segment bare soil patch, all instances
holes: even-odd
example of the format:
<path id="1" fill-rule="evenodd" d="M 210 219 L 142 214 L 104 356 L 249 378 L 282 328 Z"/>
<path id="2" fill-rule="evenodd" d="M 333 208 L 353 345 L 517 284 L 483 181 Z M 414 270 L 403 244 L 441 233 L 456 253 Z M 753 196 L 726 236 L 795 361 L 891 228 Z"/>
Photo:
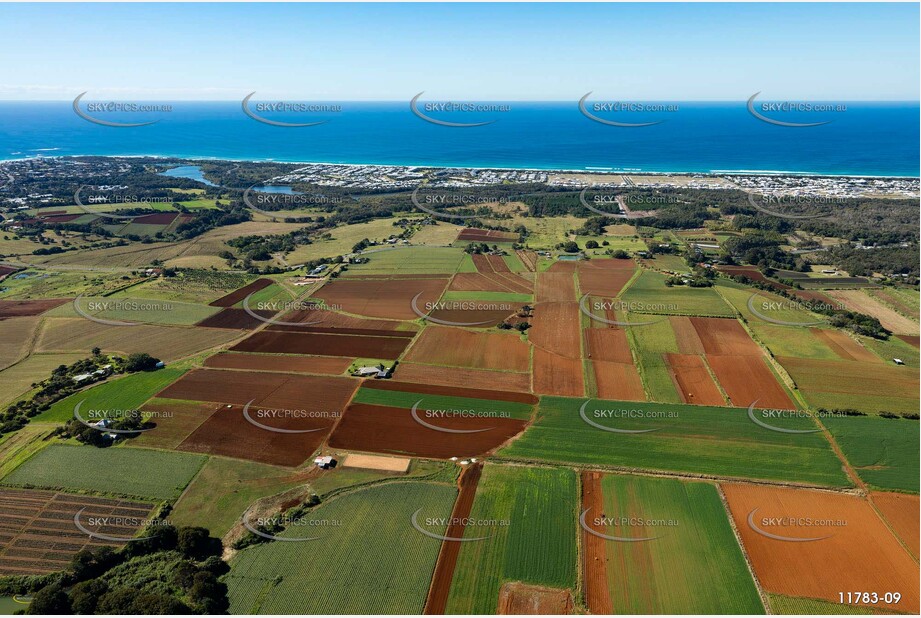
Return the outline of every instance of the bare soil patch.
<path id="1" fill-rule="evenodd" d="M 218 299 L 211 302 L 209 306 L 230 307 L 238 303 L 251 294 L 272 285 L 273 281 L 265 278 L 261 278 Z"/>
<path id="2" fill-rule="evenodd" d="M 555 354 L 571 358 L 581 358 L 581 331 L 579 306 L 577 302 L 541 302 L 534 309 L 532 321 L 532 327 L 528 332 L 528 338 L 533 345 L 544 349 Z"/>
<path id="3" fill-rule="evenodd" d="M 205 367 L 221 369 L 233 369 L 278 372 L 307 373 L 330 375 L 341 375 L 347 370 L 353 360 L 352 358 L 284 355 L 266 355 L 242 353 L 226 352 L 207 358 L 204 363 Z"/>
<path id="4" fill-rule="evenodd" d="M 875 492 L 871 494 L 872 500 L 896 533 L 907 546 L 917 560 L 921 551 L 921 539 L 919 539 L 919 496 L 899 493 Z"/>
<path id="5" fill-rule="evenodd" d="M 706 367 L 703 358 L 697 355 L 677 354 L 665 354 L 677 389 L 684 403 L 700 405 L 717 406 L 722 406 L 726 405 L 723 398 Z"/>
<path id="6" fill-rule="evenodd" d="M 694 327 L 703 345 L 704 351 L 707 355 L 748 355 L 759 356 L 763 353 L 736 319 L 694 317 L 688 318 Z"/>
<path id="7" fill-rule="evenodd" d="M 597 391 L 597 396 L 604 399 L 634 401 L 646 401 L 646 397 L 642 382 L 636 367 L 631 363 L 621 363 L 597 360 L 593 360 L 591 364 L 593 369 Z"/>
<path id="8" fill-rule="evenodd" d="M 570 591 L 524 584 L 520 582 L 507 582 L 500 588 L 497 612 L 500 615 L 568 615 L 574 613 L 574 603 Z"/>
<path id="9" fill-rule="evenodd" d="M 746 407 L 756 401 L 759 408 L 796 409 L 794 405 L 767 365 L 763 358 L 756 356 L 727 356 L 707 355 L 706 359 L 717 379 L 733 405 L 739 407 Z"/>
<path id="10" fill-rule="evenodd" d="M 525 372 L 529 367 L 529 345 L 513 333 L 503 334 L 475 332 L 457 328 L 445 327 L 427 326 L 408 353 L 405 360 L 427 364 L 457 366 L 478 369 L 493 369 Z"/>
<path id="11" fill-rule="evenodd" d="M 396 359 L 406 348 L 410 340 L 400 337 L 390 337 L 328 334 L 324 333 L 304 333 L 267 329 L 256 333 L 231 348 L 233 351 L 290 354 L 297 354 L 373 358 Z"/>
<path id="12" fill-rule="evenodd" d="M 617 296 L 635 272 L 636 264 L 631 260 L 610 259 L 608 260 L 594 260 L 579 263 L 578 270 L 579 285 L 581 294 L 591 294 L 597 296 L 612 298 Z"/>
<path id="13" fill-rule="evenodd" d="M 609 328 L 593 328 L 585 330 L 587 348 L 589 357 L 594 360 L 633 364 L 633 358 L 625 330 Z"/>
<path id="14" fill-rule="evenodd" d="M 580 397 L 584 395 L 584 386 L 582 360 L 557 355 L 540 348 L 535 347 L 533 357 L 533 389 L 535 393 L 553 395 Z"/>
<path id="15" fill-rule="evenodd" d="M 69 298 L 57 298 L 53 299 L 19 300 L 0 300 L 0 320 L 15 317 L 22 317 L 39 315 L 59 306 L 71 301 Z"/>
<path id="16" fill-rule="evenodd" d="M 586 604 L 590 612 L 597 615 L 613 615 L 613 605 L 608 587 L 606 545 L 605 540 L 582 529 L 583 551 L 583 570 Z M 604 504 L 601 481 L 602 474 L 598 472 L 583 471 L 581 475 L 582 495 L 581 511 L 587 511 L 586 522 L 589 527 L 602 534 L 608 534 L 604 526 L 595 525 L 595 519 L 604 516 Z"/>
<path id="17" fill-rule="evenodd" d="M 379 318 L 403 320 L 413 320 L 419 317 L 412 309 L 411 302 L 416 295 L 421 293 L 416 305 L 423 311 L 426 303 L 438 301 L 448 282 L 448 277 L 419 279 L 336 279 L 323 286 L 314 296 L 323 299 L 327 305 L 339 307 L 345 312 L 359 315 Z"/>
<path id="18" fill-rule="evenodd" d="M 498 371 L 493 371 L 419 364 L 406 362 L 399 365 L 394 376 L 402 381 L 445 386 L 454 386 L 460 384 L 476 389 L 498 389 L 506 391 L 528 392 L 530 388 L 530 374 L 526 372 Z"/>

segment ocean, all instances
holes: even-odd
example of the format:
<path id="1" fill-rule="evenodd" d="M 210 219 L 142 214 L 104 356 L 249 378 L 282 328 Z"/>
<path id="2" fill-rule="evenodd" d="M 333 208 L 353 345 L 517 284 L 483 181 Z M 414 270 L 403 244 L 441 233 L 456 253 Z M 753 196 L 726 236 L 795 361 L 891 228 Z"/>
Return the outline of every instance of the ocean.
<path id="1" fill-rule="evenodd" d="M 846 103 L 846 111 L 763 113 L 790 122 L 832 121 L 815 127 L 785 127 L 758 120 L 747 110 L 744 100 L 736 103 L 674 103 L 676 111 L 596 112 L 596 116 L 634 123 L 663 120 L 660 124 L 642 127 L 619 127 L 595 122 L 581 113 L 576 101 L 565 103 L 506 102 L 506 110 L 462 112 L 425 112 L 430 117 L 451 122 L 491 122 L 484 126 L 458 128 L 429 123 L 413 114 L 407 102 L 339 103 L 341 110 L 317 112 L 258 112 L 264 118 L 287 122 L 327 122 L 311 127 L 281 127 L 262 123 L 244 114 L 240 102 L 172 102 L 170 112 L 96 112 L 89 115 L 112 122 L 159 121 L 151 125 L 131 128 L 102 126 L 79 117 L 68 102 L 0 102 L 0 160 L 73 155 L 165 156 L 241 160 L 452 167 L 708 173 L 748 172 L 917 177 L 919 173 L 919 103 Z"/>

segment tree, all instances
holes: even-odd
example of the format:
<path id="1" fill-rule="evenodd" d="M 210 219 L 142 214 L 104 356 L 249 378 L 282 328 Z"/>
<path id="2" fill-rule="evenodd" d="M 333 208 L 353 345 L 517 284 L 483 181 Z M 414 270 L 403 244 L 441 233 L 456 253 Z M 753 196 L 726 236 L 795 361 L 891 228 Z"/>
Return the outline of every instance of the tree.
<path id="1" fill-rule="evenodd" d="M 71 607 L 74 614 L 86 615 L 95 614 L 99 600 L 102 596 L 108 592 L 108 585 L 104 580 L 98 579 L 92 579 L 77 584 L 71 589 L 70 596 Z"/>
<path id="2" fill-rule="evenodd" d="M 58 615 L 71 614 L 72 612 L 70 601 L 66 593 L 58 583 L 41 589 L 35 594 L 31 603 L 26 611 L 31 615 L 37 614 L 42 615 Z"/>
<path id="3" fill-rule="evenodd" d="M 568 241 L 562 244 L 562 248 L 565 252 L 570 253 L 575 253 L 579 251 L 578 244 L 574 241 Z"/>
<path id="4" fill-rule="evenodd" d="M 588 242 L 587 240 L 585 247 L 588 249 L 594 249 L 599 247 L 599 245 L 597 241 L 593 240 L 589 240 Z"/>
<path id="5" fill-rule="evenodd" d="M 146 353 L 135 353 L 128 356 L 125 366 L 125 370 L 129 372 L 148 371 L 155 369 L 160 360 L 151 356 Z"/>
<path id="6" fill-rule="evenodd" d="M 219 555 L 221 551 L 221 544 L 219 540 L 211 538 L 207 529 L 200 527 L 184 527 L 179 530 L 177 545 L 178 550 L 188 557 L 197 560 L 202 560 L 213 555 Z M 380 369 L 384 369 L 383 365 L 379 365 Z"/>

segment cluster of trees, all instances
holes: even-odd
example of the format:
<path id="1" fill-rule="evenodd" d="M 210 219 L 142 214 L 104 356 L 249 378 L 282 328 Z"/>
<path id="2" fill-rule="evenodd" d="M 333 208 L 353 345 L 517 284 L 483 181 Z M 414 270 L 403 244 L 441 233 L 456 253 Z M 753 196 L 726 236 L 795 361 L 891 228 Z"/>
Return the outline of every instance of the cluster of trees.
<path id="1" fill-rule="evenodd" d="M 479 254 L 488 253 L 492 251 L 498 250 L 498 246 L 494 244 L 491 248 L 487 243 L 483 242 L 471 242 L 466 245 L 463 252 L 470 254 Z"/>
<path id="2" fill-rule="evenodd" d="M 738 236 L 734 236 L 726 239 L 721 246 L 722 251 L 734 260 L 740 260 L 745 263 L 753 265 L 761 269 L 781 269 L 807 273 L 810 269 L 810 264 L 802 258 L 783 251 L 780 246 L 785 240 L 783 236 L 777 233 L 760 231 L 750 231 Z"/>
<path id="3" fill-rule="evenodd" d="M 56 402 L 76 392 L 85 386 L 105 379 L 112 373 L 132 372 L 153 370 L 160 361 L 145 353 L 132 354 L 127 358 L 103 355 L 99 348 L 94 348 L 90 357 L 79 360 L 70 365 L 61 365 L 53 370 L 50 377 L 40 382 L 32 384 L 34 392 L 31 398 L 13 403 L 0 415 L 0 434 L 14 432 L 26 425 L 31 418 L 49 409 Z M 79 382 L 75 382 L 74 377 L 83 374 L 89 376 Z M 111 365 L 110 369 L 97 374 L 104 365 Z"/>
<path id="4" fill-rule="evenodd" d="M 875 273 L 881 273 L 890 276 L 899 275 L 899 279 L 911 284 L 917 284 L 919 277 L 918 244 L 915 242 L 906 247 L 899 246 L 868 249 L 858 249 L 848 245 L 842 245 L 831 248 L 827 253 L 829 261 L 853 276 L 871 276 Z"/>
<path id="5" fill-rule="evenodd" d="M 788 290 L 776 288 L 770 282 L 754 281 L 743 275 L 736 275 L 731 277 L 735 281 L 782 296 L 802 304 L 811 311 L 829 317 L 829 323 L 836 327 L 848 329 L 857 334 L 883 340 L 888 339 L 892 332 L 882 326 L 878 319 L 872 316 L 844 309 L 840 309 L 825 303 L 801 299 Z"/>
<path id="6" fill-rule="evenodd" d="M 222 614 L 228 611 L 227 587 L 218 579 L 230 569 L 221 559 L 222 545 L 203 528 L 158 525 L 147 528 L 141 536 L 151 538 L 130 542 L 117 550 L 107 547 L 83 550 L 76 554 L 67 569 L 54 575 L 37 578 L 9 578 L 0 584 L 0 592 L 7 594 L 32 594 L 33 599 L 25 613 L 33 615 L 87 614 L 92 615 L 143 615 Z"/>
<path id="7" fill-rule="evenodd" d="M 283 532 L 287 527 L 281 521 L 298 521 L 307 516 L 309 511 L 313 509 L 321 503 L 320 497 L 313 493 L 303 502 L 299 505 L 290 509 L 280 511 L 275 519 L 264 518 L 262 522 L 252 526 L 258 531 L 265 535 L 276 536 Z M 272 539 L 248 531 L 231 545 L 235 549 L 240 550 L 253 545 L 272 542 Z M 396 365 L 395 361 L 388 373 L 392 373 Z M 383 364 L 379 364 L 378 368 L 383 371 L 385 368 Z"/>

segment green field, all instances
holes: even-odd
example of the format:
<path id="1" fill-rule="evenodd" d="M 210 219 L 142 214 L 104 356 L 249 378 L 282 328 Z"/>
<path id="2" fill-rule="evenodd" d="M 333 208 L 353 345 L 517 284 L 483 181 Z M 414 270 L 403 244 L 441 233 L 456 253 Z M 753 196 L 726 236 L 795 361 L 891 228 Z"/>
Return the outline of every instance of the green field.
<path id="1" fill-rule="evenodd" d="M 681 403 L 682 401 L 672 378 L 669 367 L 664 357 L 666 353 L 679 353 L 679 349 L 673 328 L 668 318 L 657 318 L 654 323 L 645 325 L 626 328 L 627 336 L 632 348 L 636 354 L 637 368 L 649 397 L 654 401 L 665 403 Z M 622 319 L 628 322 L 654 321 L 647 316 L 639 314 L 625 313 Z"/>
<path id="2" fill-rule="evenodd" d="M 202 467 L 207 458 L 201 455 L 139 449 L 121 446 L 106 448 L 52 444 L 37 453 L 2 479 L 0 483 L 6 485 L 88 492 L 97 492 L 149 499 L 167 500 L 176 498 Z"/>
<path id="3" fill-rule="evenodd" d="M 233 614 L 421 614 L 442 541 L 423 535 L 411 526 L 411 517 L 420 508 L 419 523 L 428 518 L 449 518 L 457 490 L 451 485 L 409 481 L 388 483 L 346 493 L 325 502 L 310 513 L 308 520 L 320 524 L 291 526 L 280 536 L 320 538 L 311 542 L 270 542 L 243 550 L 231 561 L 231 571 L 225 578 Z M 445 527 L 425 526 L 427 531 L 443 536 Z"/>
<path id="4" fill-rule="evenodd" d="M 61 365 L 68 365 L 88 356 L 84 354 L 72 353 L 68 354 L 56 353 L 54 354 L 33 354 L 17 363 L 0 371 L 0 406 L 5 406 L 21 398 L 32 389 L 31 385 L 48 378 L 53 370 Z"/>
<path id="5" fill-rule="evenodd" d="M 303 484 L 304 480 L 289 469 L 269 465 L 218 457 L 211 457 L 183 494 L 170 515 L 171 521 L 178 526 L 199 526 L 207 528 L 214 537 L 221 537 L 236 523 L 248 507 L 259 498 L 272 495 Z"/>
<path id="6" fill-rule="evenodd" d="M 635 303 L 643 309 L 636 308 L 637 313 L 703 316 L 734 317 L 735 313 L 712 288 L 693 288 L 686 286 L 666 287 L 665 282 L 667 276 L 658 272 L 646 270 L 621 294 L 621 299 L 627 302 Z"/>
<path id="7" fill-rule="evenodd" d="M 448 247 L 403 247 L 377 250 L 373 247 L 361 256 L 371 260 L 365 264 L 351 264 L 344 276 L 357 277 L 364 275 L 383 275 L 452 274 L 456 272 L 476 272 L 473 262 L 463 249 Z"/>
<path id="8" fill-rule="evenodd" d="M 634 542 L 605 541 L 607 559 L 607 579 L 615 614 L 759 614 L 765 612 L 715 485 L 706 483 L 621 475 L 605 475 L 602 480 L 604 503 L 604 517 L 611 519 L 604 533 L 612 536 L 654 539 Z M 603 514 L 590 512 L 585 515 L 587 523 Z"/>
<path id="9" fill-rule="evenodd" d="M 815 599 L 791 597 L 775 594 L 768 594 L 772 614 L 781 615 L 871 615 L 875 613 L 871 608 L 827 601 Z"/>
<path id="10" fill-rule="evenodd" d="M 541 401 L 536 423 L 528 428 L 523 435 L 499 452 L 498 456 L 522 460 L 558 462 L 695 473 L 732 477 L 792 481 L 821 485 L 846 486 L 849 482 L 829 444 L 819 433 L 787 434 L 762 428 L 749 419 L 746 409 L 651 403 L 629 403 L 592 400 L 586 407 L 586 415 L 590 420 L 606 427 L 629 430 L 656 430 L 646 433 L 628 434 L 606 431 L 588 424 L 578 413 L 585 399 L 544 396 Z M 791 429 L 816 429 L 813 419 L 790 415 L 770 421 L 776 426 Z"/>
<path id="11" fill-rule="evenodd" d="M 168 325 L 192 325 L 220 311 L 220 307 L 213 307 L 202 304 L 141 298 L 134 298 L 129 295 L 110 297 L 84 297 L 79 300 L 78 306 L 83 313 L 103 320 Z M 67 303 L 48 312 L 48 317 L 81 317 L 72 303 Z"/>
<path id="12" fill-rule="evenodd" d="M 577 514 L 579 495 L 575 472 L 566 469 L 532 468 L 487 465 L 480 480 L 470 517 L 472 521 L 505 523 L 491 527 L 467 526 L 465 537 L 489 536 L 485 540 L 466 542 L 462 544 L 446 609 L 447 614 L 495 614 L 501 585 L 507 581 L 574 590 L 577 579 Z"/>
<path id="13" fill-rule="evenodd" d="M 91 409 L 101 412 L 108 410 L 118 410 L 125 412 L 138 409 L 142 404 L 168 385 L 175 381 L 185 372 L 181 369 L 164 368 L 156 371 L 135 373 L 122 377 L 112 378 L 86 390 L 75 393 L 55 403 L 47 410 L 35 417 L 34 422 L 66 422 L 73 418 L 75 406 L 82 401 L 81 411 L 85 414 Z"/>
<path id="14" fill-rule="evenodd" d="M 863 481 L 877 488 L 919 492 L 919 477 L 918 472 L 921 461 L 919 457 L 919 421 L 904 419 L 889 419 L 873 416 L 860 417 L 833 417 L 823 418 L 823 422 L 827 427 L 851 464 Z"/>
<path id="15" fill-rule="evenodd" d="M 146 298 L 177 302 L 186 302 L 207 304 L 223 296 L 256 280 L 257 276 L 241 273 L 220 272 L 202 269 L 189 269 L 174 277 L 153 279 L 131 288 L 127 294 L 137 298 Z"/>
<path id="16" fill-rule="evenodd" d="M 417 402 L 422 401 L 419 405 L 418 410 L 421 416 L 427 410 L 461 410 L 484 415 L 490 415 L 500 418 L 508 418 L 530 420 L 533 408 L 531 405 L 513 402 L 487 400 L 439 395 L 432 395 L 408 392 L 381 390 L 369 388 L 360 388 L 352 401 L 359 403 L 405 408 L 411 408 Z"/>

